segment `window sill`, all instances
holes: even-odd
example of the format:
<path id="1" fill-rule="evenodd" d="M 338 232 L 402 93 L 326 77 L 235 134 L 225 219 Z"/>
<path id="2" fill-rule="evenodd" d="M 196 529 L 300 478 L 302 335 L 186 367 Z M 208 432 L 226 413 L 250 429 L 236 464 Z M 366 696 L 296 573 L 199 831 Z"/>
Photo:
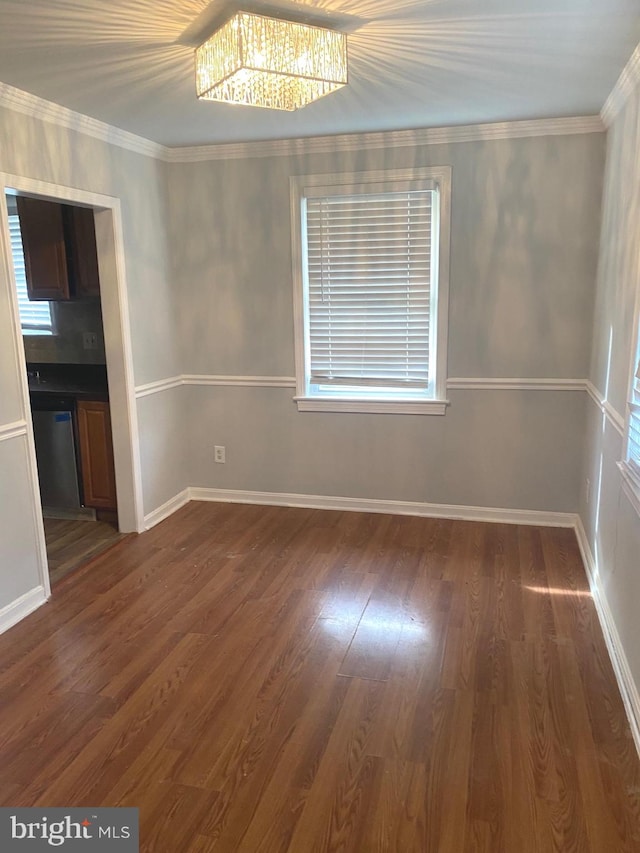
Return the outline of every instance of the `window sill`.
<path id="1" fill-rule="evenodd" d="M 351 398 L 294 397 L 299 411 L 308 412 L 335 412 L 358 413 L 387 414 L 437 415 L 445 415 L 449 400 L 367 400 Z"/>
<path id="2" fill-rule="evenodd" d="M 634 470 L 629 466 L 627 462 L 622 461 L 617 463 L 622 476 L 622 488 L 629 501 L 640 517 L 640 478 Z"/>

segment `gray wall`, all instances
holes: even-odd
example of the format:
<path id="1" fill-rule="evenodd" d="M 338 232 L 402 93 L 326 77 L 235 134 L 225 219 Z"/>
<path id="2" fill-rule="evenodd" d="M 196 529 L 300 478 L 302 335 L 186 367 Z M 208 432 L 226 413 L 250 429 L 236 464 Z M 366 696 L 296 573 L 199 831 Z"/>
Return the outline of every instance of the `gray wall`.
<path id="1" fill-rule="evenodd" d="M 581 378 L 588 372 L 604 146 L 604 134 L 516 140 L 169 165 L 4 109 L 0 114 L 0 170 L 121 198 L 136 385 L 182 374 L 294 375 L 293 322 L 288 177 L 293 174 L 332 171 L 345 172 L 436 164 L 453 166 L 453 198 L 449 375 L 461 377 Z M 139 398 L 138 405 L 145 513 L 149 513 L 189 485 L 275 492 L 375 498 L 575 512 L 579 495 L 586 400 L 583 392 L 454 390 L 446 417 L 298 413 L 291 389 L 198 387 L 190 385 Z M 31 512 L 24 437 L 0 441 L 0 608 L 35 586 L 35 522 Z M 0 272 L 0 427 L 24 417 L 8 308 L 9 282 Z M 227 445 L 227 465 L 212 464 L 213 444 Z"/>
<path id="2" fill-rule="evenodd" d="M 179 356 L 175 333 L 176 292 L 171 281 L 166 230 L 166 165 L 154 160 L 6 109 L 0 109 L 0 171 L 7 173 L 121 198 L 130 315 L 133 332 L 133 354 L 135 381 L 139 384 L 179 373 Z M 0 610 L 38 585 L 37 564 L 37 532 L 31 504 L 33 496 L 28 474 L 26 438 L 19 435 L 0 442 Z M 143 484 L 146 512 L 165 501 L 186 486 L 180 472 L 157 461 L 172 458 L 175 438 L 170 425 L 174 423 L 178 404 L 175 396 L 167 392 L 152 410 L 142 405 L 138 414 L 141 437 L 154 435 L 153 452 L 143 454 Z M 0 428 L 26 417 L 19 381 L 19 368 L 9 307 L 10 283 L 0 264 Z M 163 440 L 171 441 L 171 446 L 159 446 Z"/>
<path id="3" fill-rule="evenodd" d="M 179 334 L 184 374 L 294 375 L 289 175 L 355 171 L 451 164 L 453 174 L 449 348 L 450 377 L 584 378 L 588 373 L 604 158 L 604 134 L 367 150 L 173 165 L 170 171 L 170 230 L 176 287 L 180 290 Z M 578 504 L 585 398 L 580 392 L 532 391 L 451 391 L 451 405 L 445 417 L 298 413 L 289 390 L 189 387 L 190 417 L 196 431 L 187 456 L 188 481 L 196 486 L 575 512 Z M 227 465 L 212 465 L 214 443 L 227 446 Z"/>
<path id="4" fill-rule="evenodd" d="M 598 272 L 591 367 L 591 381 L 620 415 L 625 416 L 630 377 L 630 368 L 634 339 L 634 310 L 640 279 L 640 93 L 637 88 L 609 131 L 608 137 L 599 274 Z M 623 646 L 635 683 L 640 685 L 640 621 L 637 616 L 637 604 L 640 599 L 640 519 L 623 491 L 621 475 L 616 463 L 625 457 L 624 439 L 611 421 L 602 415 L 594 404 L 590 403 L 587 421 L 587 437 L 580 506 L 580 512 L 595 559 L 600 582 Z M 586 491 L 586 480 L 591 482 L 589 500 Z"/>

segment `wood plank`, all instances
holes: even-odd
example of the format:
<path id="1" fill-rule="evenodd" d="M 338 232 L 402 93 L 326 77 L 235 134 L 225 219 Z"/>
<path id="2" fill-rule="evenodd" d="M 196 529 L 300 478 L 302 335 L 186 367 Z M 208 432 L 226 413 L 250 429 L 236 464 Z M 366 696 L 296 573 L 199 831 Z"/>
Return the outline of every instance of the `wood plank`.
<path id="1" fill-rule="evenodd" d="M 104 522 L 88 520 L 68 520 L 45 518 L 44 523 L 45 536 L 50 579 L 52 586 L 58 583 L 70 573 L 91 560 L 124 538 L 125 534 L 120 534 L 115 526 Z"/>
<path id="2" fill-rule="evenodd" d="M 146 534 L 125 539 L 56 586 L 51 602 L 0 638 L 0 805 L 127 805 L 141 808 L 142 850 L 257 853 L 363 853 L 459 853 L 463 851 L 627 853 L 640 849 L 640 766 L 572 532 L 567 531 L 288 508 L 190 504 Z M 73 522 L 56 525 L 53 543 L 62 553 L 73 535 Z"/>

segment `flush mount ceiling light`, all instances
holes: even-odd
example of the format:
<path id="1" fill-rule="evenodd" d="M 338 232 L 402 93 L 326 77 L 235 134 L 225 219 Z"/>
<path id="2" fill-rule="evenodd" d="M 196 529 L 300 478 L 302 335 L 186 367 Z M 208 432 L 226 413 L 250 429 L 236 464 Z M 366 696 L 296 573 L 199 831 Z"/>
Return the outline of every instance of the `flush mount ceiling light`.
<path id="1" fill-rule="evenodd" d="M 312 102 L 344 86 L 347 81 L 347 50 L 345 34 L 331 30 L 245 12 L 238 12 L 197 49 L 195 55 L 197 98 L 283 110 L 294 110 Z"/>

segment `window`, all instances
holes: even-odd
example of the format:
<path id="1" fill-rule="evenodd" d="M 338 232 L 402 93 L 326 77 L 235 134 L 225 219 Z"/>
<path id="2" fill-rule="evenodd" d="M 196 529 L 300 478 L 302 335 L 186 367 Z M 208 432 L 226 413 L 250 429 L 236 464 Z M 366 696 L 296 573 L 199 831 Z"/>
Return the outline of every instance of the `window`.
<path id="1" fill-rule="evenodd" d="M 46 301 L 29 301 L 26 280 L 24 255 L 20 229 L 19 218 L 17 214 L 9 214 L 9 228 L 15 280 L 17 290 L 19 311 L 23 335 L 53 335 L 53 326 L 50 303 Z"/>
<path id="2" fill-rule="evenodd" d="M 445 414 L 447 303 L 448 296 L 450 167 L 351 175 L 347 183 L 343 174 L 292 178 L 293 255 L 295 280 L 297 402 L 300 410 L 430 413 Z"/>
<path id="3" fill-rule="evenodd" d="M 640 488 L 640 351 L 636 358 L 636 366 L 635 373 L 633 377 L 629 405 L 628 437 L 627 448 L 627 463 L 631 473 L 639 488 Z"/>
<path id="4" fill-rule="evenodd" d="M 640 515 L 640 318 L 637 318 L 636 330 L 637 334 L 633 360 L 630 371 L 631 374 L 629 400 L 627 407 L 626 451 L 623 460 L 618 464 L 622 475 L 622 485 L 625 493 L 631 503 Z"/>

